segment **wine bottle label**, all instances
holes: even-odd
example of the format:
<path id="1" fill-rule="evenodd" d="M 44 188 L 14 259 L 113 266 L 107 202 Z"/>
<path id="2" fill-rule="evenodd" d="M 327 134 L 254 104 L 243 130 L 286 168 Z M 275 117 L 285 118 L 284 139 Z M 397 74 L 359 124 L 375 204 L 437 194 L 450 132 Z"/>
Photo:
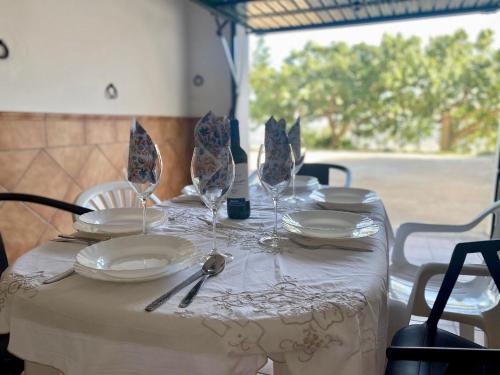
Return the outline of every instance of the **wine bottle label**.
<path id="1" fill-rule="evenodd" d="M 248 163 L 239 163 L 235 165 L 235 176 L 233 184 L 231 191 L 228 195 L 228 199 L 239 199 L 243 198 L 245 200 L 249 200 L 248 172 Z"/>

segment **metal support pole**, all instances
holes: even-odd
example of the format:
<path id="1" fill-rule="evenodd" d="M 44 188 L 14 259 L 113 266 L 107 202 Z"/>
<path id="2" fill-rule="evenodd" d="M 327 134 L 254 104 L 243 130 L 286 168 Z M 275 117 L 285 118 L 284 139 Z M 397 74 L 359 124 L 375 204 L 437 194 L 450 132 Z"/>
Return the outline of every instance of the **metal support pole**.
<path id="1" fill-rule="evenodd" d="M 497 136 L 496 159 L 496 169 L 495 182 L 494 201 L 500 200 L 500 121 L 497 131 Z M 490 238 L 500 238 L 500 224 L 499 222 L 500 218 L 498 214 L 494 213 L 492 218 Z"/>
<path id="2" fill-rule="evenodd" d="M 238 79 L 237 70 L 234 63 L 235 61 L 236 32 L 236 26 L 235 22 L 231 22 L 230 30 L 231 44 L 230 48 L 232 60 L 233 61 L 234 73 L 232 73 L 231 86 L 231 105 L 229 113 L 230 118 L 235 118 L 236 114 L 238 97 L 239 95 L 238 85 L 239 83 Z"/>
<path id="3" fill-rule="evenodd" d="M 231 101 L 229 113 L 230 118 L 233 118 L 235 116 L 237 104 L 238 94 L 238 74 L 235 62 L 235 49 L 236 27 L 236 22 L 230 22 L 227 20 L 221 22 L 219 18 L 216 15 L 215 19 L 217 26 L 217 34 L 222 44 L 226 58 L 227 63 L 230 70 L 231 76 L 231 83 L 230 87 L 231 93 Z M 229 24 L 230 28 L 230 42 L 229 44 L 223 32 L 224 28 Z"/>

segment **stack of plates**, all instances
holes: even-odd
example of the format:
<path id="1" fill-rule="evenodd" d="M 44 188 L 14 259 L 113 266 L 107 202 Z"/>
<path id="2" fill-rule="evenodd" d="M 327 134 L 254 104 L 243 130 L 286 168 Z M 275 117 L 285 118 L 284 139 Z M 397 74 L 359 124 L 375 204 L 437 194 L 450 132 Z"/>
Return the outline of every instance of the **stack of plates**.
<path id="1" fill-rule="evenodd" d="M 157 235 L 138 235 L 116 238 L 95 244 L 85 248 L 78 253 L 74 267 L 76 272 L 86 277 L 99 280 L 121 282 L 135 282 L 152 280 L 169 275 L 189 267 L 199 261 L 197 252 L 193 243 L 185 239 L 173 236 Z"/>
<path id="2" fill-rule="evenodd" d="M 343 188 L 327 187 L 313 192 L 310 196 L 310 198 L 317 202 L 321 206 L 328 209 L 338 209 L 347 208 L 352 205 L 362 205 L 374 203 L 380 199 L 375 192 L 369 190 L 356 188 Z"/>
<path id="3" fill-rule="evenodd" d="M 292 233 L 307 237 L 325 239 L 335 239 L 358 238 L 370 236 L 378 232 L 379 228 L 370 218 L 355 213 L 336 211 L 310 210 L 312 211 L 304 211 L 296 212 L 284 215 L 282 221 L 284 229 Z"/>
<path id="4" fill-rule="evenodd" d="M 121 235 L 139 233 L 142 231 L 142 208 L 115 208 L 93 211 L 79 216 L 73 225 L 74 229 L 81 232 L 97 234 L 117 235 Z M 165 218 L 165 214 L 163 210 L 159 208 L 147 208 L 146 213 L 146 224 L 148 228 L 152 228 L 161 224 Z"/>
<path id="5" fill-rule="evenodd" d="M 318 179 L 315 177 L 310 176 L 297 175 L 295 178 L 295 189 L 296 193 L 300 193 L 314 191 L 319 189 L 320 185 Z M 292 187 L 291 182 L 284 194 L 292 194 Z"/>

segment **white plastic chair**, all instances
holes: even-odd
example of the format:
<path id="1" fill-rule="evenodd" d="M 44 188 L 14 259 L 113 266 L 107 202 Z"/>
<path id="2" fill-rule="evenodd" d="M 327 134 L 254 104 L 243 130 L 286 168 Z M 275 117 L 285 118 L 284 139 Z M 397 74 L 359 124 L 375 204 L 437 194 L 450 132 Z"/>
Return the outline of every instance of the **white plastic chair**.
<path id="1" fill-rule="evenodd" d="M 81 193 L 75 200 L 75 204 L 84 207 L 96 210 L 99 210 L 109 208 L 118 208 L 139 207 L 139 200 L 127 181 L 115 181 L 94 186 Z M 150 200 L 155 204 L 160 204 L 161 200 L 153 194 L 150 194 Z"/>
<path id="2" fill-rule="evenodd" d="M 432 263 L 420 266 L 411 264 L 405 256 L 404 245 L 409 235 L 419 232 L 424 233 L 434 232 L 441 233 L 461 233 L 471 230 L 491 214 L 500 209 L 499 200 L 478 215 L 475 219 L 465 225 L 445 225 L 439 224 L 405 223 L 400 226 L 396 234 L 395 243 L 391 257 L 389 295 L 389 338 L 400 328 L 408 325 L 411 315 L 428 316 L 442 280 L 433 276 L 444 274 L 448 265 L 439 263 Z M 500 297 L 491 279 L 477 276 L 489 276 L 488 270 L 482 265 L 465 265 L 462 271 L 463 275 L 476 276 L 471 280 L 464 282 L 458 282 L 443 314 L 443 319 L 460 322 L 460 334 L 469 339 L 473 339 L 473 330 L 465 325 L 480 327 L 485 333 L 489 347 L 500 348 Z M 417 282 L 417 276 L 420 272 L 420 277 Z"/>

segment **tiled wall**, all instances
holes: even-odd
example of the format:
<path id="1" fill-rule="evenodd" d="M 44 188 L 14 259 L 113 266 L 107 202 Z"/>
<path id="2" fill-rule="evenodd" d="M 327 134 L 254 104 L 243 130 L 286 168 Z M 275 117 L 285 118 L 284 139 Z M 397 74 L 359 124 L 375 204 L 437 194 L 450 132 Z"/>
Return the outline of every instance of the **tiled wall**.
<path id="1" fill-rule="evenodd" d="M 70 202 L 83 190 L 100 183 L 122 179 L 122 169 L 126 166 L 131 118 L 125 116 L 71 115 L 18 113 L 0 112 L 0 191 L 31 193 Z M 72 229 L 72 221 L 69 213 L 38 205 L 13 202 L 0 202 L 0 232 L 3 236 L 10 262 L 26 251 L 60 233 L 69 233 Z M 164 164 L 163 178 L 155 193 L 163 200 L 176 195 L 184 185 L 190 182 L 189 168 L 193 146 L 193 130 L 197 119 L 191 118 L 176 118 L 143 116 L 138 118 L 160 149 Z"/>

